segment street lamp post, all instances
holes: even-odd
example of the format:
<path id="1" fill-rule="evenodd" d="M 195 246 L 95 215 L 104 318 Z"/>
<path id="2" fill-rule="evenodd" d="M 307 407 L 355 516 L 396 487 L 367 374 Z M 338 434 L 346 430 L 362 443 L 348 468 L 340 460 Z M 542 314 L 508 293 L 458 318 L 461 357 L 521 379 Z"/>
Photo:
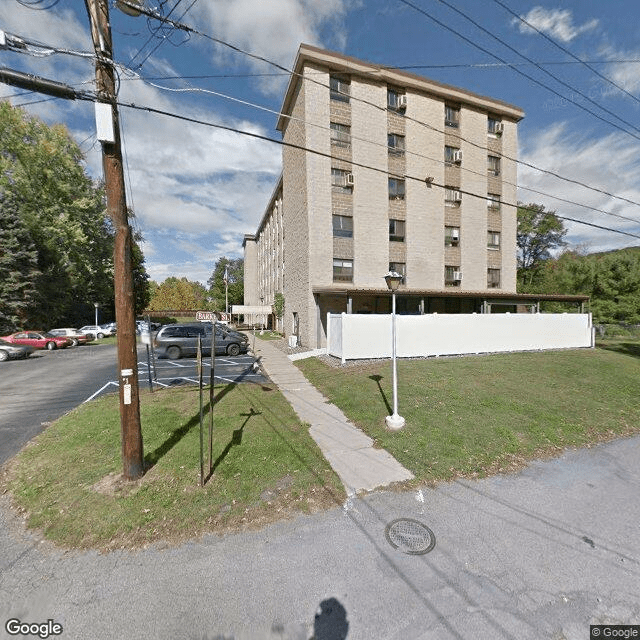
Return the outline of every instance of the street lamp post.
<path id="1" fill-rule="evenodd" d="M 95 311 L 95 325 L 98 325 L 98 313 L 99 303 L 95 302 L 97 303 L 94 303 Z"/>
<path id="2" fill-rule="evenodd" d="M 402 416 L 398 415 L 397 404 L 397 373 L 396 350 L 396 302 L 395 293 L 402 280 L 402 276 L 396 272 L 391 271 L 384 277 L 388 287 L 392 293 L 392 373 L 393 395 L 393 415 L 385 417 L 385 422 L 388 428 L 392 430 L 399 430 L 405 426 L 405 420 Z"/>

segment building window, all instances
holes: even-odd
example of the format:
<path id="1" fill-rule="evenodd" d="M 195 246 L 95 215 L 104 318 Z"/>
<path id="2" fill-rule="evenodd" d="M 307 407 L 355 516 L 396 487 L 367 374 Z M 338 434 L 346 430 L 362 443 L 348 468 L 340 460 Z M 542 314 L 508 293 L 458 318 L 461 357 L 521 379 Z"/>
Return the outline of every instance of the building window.
<path id="1" fill-rule="evenodd" d="M 487 288 L 500 288 L 500 269 L 488 268 L 487 271 Z"/>
<path id="2" fill-rule="evenodd" d="M 339 259 L 333 258 L 333 282 L 353 282 L 353 260 Z"/>
<path id="3" fill-rule="evenodd" d="M 387 92 L 387 104 L 389 109 L 398 110 L 403 110 L 406 106 L 406 94 L 396 89 L 389 88 Z"/>
<path id="4" fill-rule="evenodd" d="M 349 171 L 336 168 L 331 168 L 332 187 L 333 191 L 344 193 L 352 194 L 352 185 L 353 176 Z"/>
<path id="5" fill-rule="evenodd" d="M 461 162 L 462 156 L 460 149 L 456 147 L 449 146 L 445 146 L 445 151 L 444 158 L 446 166 L 452 166 Z"/>
<path id="6" fill-rule="evenodd" d="M 331 144 L 341 147 L 348 148 L 350 147 L 351 138 L 350 133 L 350 126 L 338 123 L 330 122 L 331 132 Z"/>
<path id="7" fill-rule="evenodd" d="M 449 105 L 445 105 L 445 126 L 453 128 L 459 128 L 460 116 L 460 109 Z"/>
<path id="8" fill-rule="evenodd" d="M 500 176 L 500 157 L 491 155 L 488 155 L 488 174 L 495 176 Z"/>
<path id="9" fill-rule="evenodd" d="M 496 250 L 500 248 L 500 232 L 492 231 L 487 231 L 487 248 Z"/>
<path id="10" fill-rule="evenodd" d="M 397 242 L 404 242 L 405 238 L 405 220 L 389 219 L 389 240 Z"/>
<path id="11" fill-rule="evenodd" d="M 406 263 L 396 262 L 389 262 L 389 271 L 397 273 L 402 276 L 401 284 L 405 284 L 406 272 Z"/>
<path id="12" fill-rule="evenodd" d="M 349 238 L 353 237 L 353 218 L 349 216 L 333 215 L 333 237 L 342 237 Z"/>
<path id="13" fill-rule="evenodd" d="M 455 266 L 447 265 L 445 267 L 444 274 L 445 286 L 453 287 L 454 286 L 460 286 L 462 278 L 459 266 Z"/>
<path id="14" fill-rule="evenodd" d="M 341 76 L 331 75 L 330 78 L 330 99 L 348 103 L 350 99 L 350 80 Z"/>
<path id="15" fill-rule="evenodd" d="M 489 210 L 500 211 L 500 194 L 495 194 L 489 193 L 487 197 L 487 206 Z"/>
<path id="16" fill-rule="evenodd" d="M 389 192 L 389 199 L 405 199 L 405 180 L 398 178 L 388 178 Z"/>
<path id="17" fill-rule="evenodd" d="M 455 247 L 459 246 L 460 238 L 460 228 L 453 226 L 445 226 L 445 233 L 444 242 L 446 247 Z"/>
<path id="18" fill-rule="evenodd" d="M 455 206 L 460 204 L 462 197 L 461 192 L 455 187 L 445 186 L 445 206 Z"/>
<path id="19" fill-rule="evenodd" d="M 488 116 L 487 124 L 487 128 L 488 134 L 495 135 L 502 135 L 502 123 L 500 119 L 496 117 L 492 116 Z"/>
<path id="20" fill-rule="evenodd" d="M 388 149 L 390 154 L 395 155 L 404 155 L 405 149 L 405 136 L 397 134 L 391 133 L 388 136 Z"/>

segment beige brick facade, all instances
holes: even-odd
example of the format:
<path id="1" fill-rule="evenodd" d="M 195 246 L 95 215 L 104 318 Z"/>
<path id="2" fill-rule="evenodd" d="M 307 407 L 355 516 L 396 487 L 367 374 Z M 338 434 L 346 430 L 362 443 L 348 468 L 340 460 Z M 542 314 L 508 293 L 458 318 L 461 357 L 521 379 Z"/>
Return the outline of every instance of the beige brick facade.
<path id="1" fill-rule="evenodd" d="M 490 293 L 516 293 L 516 208 L 516 189 L 517 123 L 524 114 L 517 107 L 406 73 L 387 69 L 302 44 L 277 127 L 283 133 L 283 172 L 255 236 L 245 236 L 245 304 L 272 304 L 276 292 L 285 294 L 284 333 L 296 333 L 302 345 L 312 347 L 324 345 L 326 312 L 388 312 L 389 302 L 384 277 L 391 263 L 402 267 L 407 277 L 398 294 L 407 313 L 443 311 L 452 306 L 443 297 L 457 295 L 456 310 L 476 310 Z M 457 127 L 445 125 L 445 106 L 455 109 Z M 405 98 L 406 105 L 388 107 L 390 91 Z M 462 274 L 461 279 L 445 283 L 446 267 Z M 488 119 L 500 122 L 504 130 L 495 134 L 488 131 Z M 457 151 L 456 160 L 445 162 L 445 146 Z M 391 195 L 389 178 L 397 178 L 399 192 Z M 331 83 L 350 94 L 348 98 L 330 91 Z M 489 205 L 487 195 L 499 196 L 500 204 Z M 445 242 L 445 227 L 455 242 Z M 397 235 L 390 236 L 390 222 Z"/>

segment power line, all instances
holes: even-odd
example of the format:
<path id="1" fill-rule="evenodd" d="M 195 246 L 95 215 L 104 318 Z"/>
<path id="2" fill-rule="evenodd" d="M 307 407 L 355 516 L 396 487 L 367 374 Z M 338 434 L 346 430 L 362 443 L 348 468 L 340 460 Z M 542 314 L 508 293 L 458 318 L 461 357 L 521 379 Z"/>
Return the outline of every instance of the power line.
<path id="1" fill-rule="evenodd" d="M 164 87 L 141 77 L 144 82 L 152 87 L 176 93 L 195 92 L 200 92 L 217 96 L 246 106 L 277 115 L 281 115 L 279 111 L 216 91 L 197 87 L 179 88 Z M 560 201 L 569 204 L 600 213 L 640 224 L 640 220 L 574 201 L 542 191 L 520 185 L 503 179 L 503 183 Z M 331 131 L 331 127 L 293 116 L 289 116 L 290 120 L 321 129 Z M 446 159 L 438 159 L 413 151 L 405 149 L 405 154 L 442 164 L 447 165 Z M 388 145 L 349 134 L 350 140 L 357 140 L 375 146 L 382 147 L 388 150 L 393 148 Z M 460 170 L 484 177 L 485 174 L 461 165 Z"/>
<path id="2" fill-rule="evenodd" d="M 570 97 L 566 97 L 554 89 L 528 74 L 512 66 L 515 72 L 569 102 L 600 120 L 633 137 L 640 141 L 640 136 L 601 116 Z M 404 4 L 412 8 L 481 51 L 502 62 L 507 62 L 498 55 L 483 47 L 433 16 L 426 11 L 409 0 L 398 0 Z M 541 66 L 535 65 L 542 71 L 564 86 L 580 95 L 586 100 L 632 128 L 640 132 L 638 128 L 618 116 L 607 108 L 603 107 L 586 95 L 549 72 Z M 479 29 L 512 51 L 529 61 L 527 57 L 483 27 L 479 23 L 445 0 L 437 0 L 466 19 Z"/>
<path id="3" fill-rule="evenodd" d="M 325 88 L 330 89 L 329 85 L 294 71 L 261 56 L 244 50 L 230 43 L 195 29 L 189 26 L 163 17 L 152 11 L 144 10 L 141 12 L 160 21 L 165 21 L 178 29 L 188 31 L 231 49 L 236 52 L 279 69 L 292 76 L 296 76 Z M 528 167 L 537 171 L 602 194 L 615 199 L 640 207 L 640 203 L 595 187 L 574 179 L 568 178 L 557 173 L 524 161 L 501 154 L 503 158 Z M 439 133 L 445 133 L 441 129 L 419 120 L 402 114 L 402 117 Z M 362 98 L 353 98 L 353 99 L 383 111 L 387 109 Z M 460 137 L 460 139 L 478 148 L 485 149 L 482 146 L 470 140 Z M 486 53 L 506 64 L 508 63 L 486 50 Z M 140 10 L 139 5 L 130 5 L 135 9 Z M 450 27 L 441 23 L 444 28 L 453 31 Z M 414 6 L 404 0 L 399 0 L 410 6 Z M 124 4 L 128 4 L 130 0 L 121 0 Z M 466 40 L 471 44 L 476 45 L 461 35 Z M 417 10 L 422 12 L 431 17 L 419 8 Z M 562 95 L 554 91 L 558 95 L 564 99 Z M 598 118 L 607 121 L 596 114 Z M 539 81 L 533 79 L 535 83 Z"/>
<path id="4" fill-rule="evenodd" d="M 168 38 L 162 38 L 156 45 L 142 60 L 137 66 L 139 70 L 148 59 Z M 133 61 L 157 34 L 158 29 L 155 33 L 153 33 L 147 41 L 132 58 L 129 63 L 130 65 Z M 192 2 L 186 10 L 181 15 L 177 20 L 180 20 L 188 13 L 198 0 L 192 0 Z M 177 0 L 176 3 L 166 16 L 168 18 L 177 8 L 183 0 Z"/>
<path id="5" fill-rule="evenodd" d="M 148 106 L 144 106 L 117 101 L 118 106 L 166 116 L 180 120 L 243 135 L 282 146 L 313 154 L 330 159 L 336 159 L 331 154 L 309 148 L 305 146 L 279 140 L 260 134 L 239 129 L 218 123 L 214 123 L 167 111 Z M 640 235 L 572 218 L 562 216 L 555 213 L 556 217 L 584 225 L 640 239 Z M 448 186 L 421 178 L 405 174 L 403 178 L 444 189 Z M 381 169 L 370 165 L 351 161 L 352 165 L 389 176 L 390 172 L 386 169 Z M 465 190 L 456 188 L 460 193 L 486 201 L 486 194 L 481 195 Z M 501 201 L 501 205 L 517 209 L 527 209 L 526 205 Z"/>
<path id="6" fill-rule="evenodd" d="M 428 65 L 424 64 L 389 66 L 382 66 L 381 68 L 387 70 L 436 69 L 477 68 L 496 68 L 520 66 L 547 65 L 571 65 L 584 64 L 585 61 L 539 61 L 535 62 L 479 63 L 437 64 Z M 146 76 L 146 80 L 183 80 L 206 79 L 244 78 L 263 77 L 291 77 L 291 71 L 286 72 L 238 73 L 187 75 L 163 76 Z M 629 59 L 625 60 L 600 60 L 590 61 L 591 64 L 619 64 L 628 63 L 640 64 L 640 59 Z M 326 73 L 321 71 L 314 72 L 310 71 L 307 75 L 323 75 Z M 130 80 L 137 80 L 137 78 L 130 78 Z"/>
<path id="7" fill-rule="evenodd" d="M 578 64 L 582 64 L 599 77 L 614 87 L 618 89 L 637 102 L 640 102 L 640 100 L 634 95 L 597 70 L 590 66 L 589 61 L 586 61 L 573 54 L 570 50 L 558 43 L 558 42 L 536 27 L 505 4 L 499 0 L 493 0 L 493 1 L 530 28 L 535 31 L 549 42 L 574 59 Z"/>

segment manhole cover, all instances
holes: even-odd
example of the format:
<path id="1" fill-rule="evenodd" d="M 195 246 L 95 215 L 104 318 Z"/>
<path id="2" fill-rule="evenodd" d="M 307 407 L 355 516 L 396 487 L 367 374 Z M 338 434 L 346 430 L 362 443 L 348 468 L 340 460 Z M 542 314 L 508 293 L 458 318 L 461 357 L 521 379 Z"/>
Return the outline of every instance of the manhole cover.
<path id="1" fill-rule="evenodd" d="M 417 555 L 425 554 L 431 551 L 435 546 L 435 537 L 433 533 L 427 526 L 416 520 L 405 518 L 401 518 L 393 521 L 388 524 L 385 531 L 385 535 L 389 543 L 396 549 L 408 554 Z"/>

